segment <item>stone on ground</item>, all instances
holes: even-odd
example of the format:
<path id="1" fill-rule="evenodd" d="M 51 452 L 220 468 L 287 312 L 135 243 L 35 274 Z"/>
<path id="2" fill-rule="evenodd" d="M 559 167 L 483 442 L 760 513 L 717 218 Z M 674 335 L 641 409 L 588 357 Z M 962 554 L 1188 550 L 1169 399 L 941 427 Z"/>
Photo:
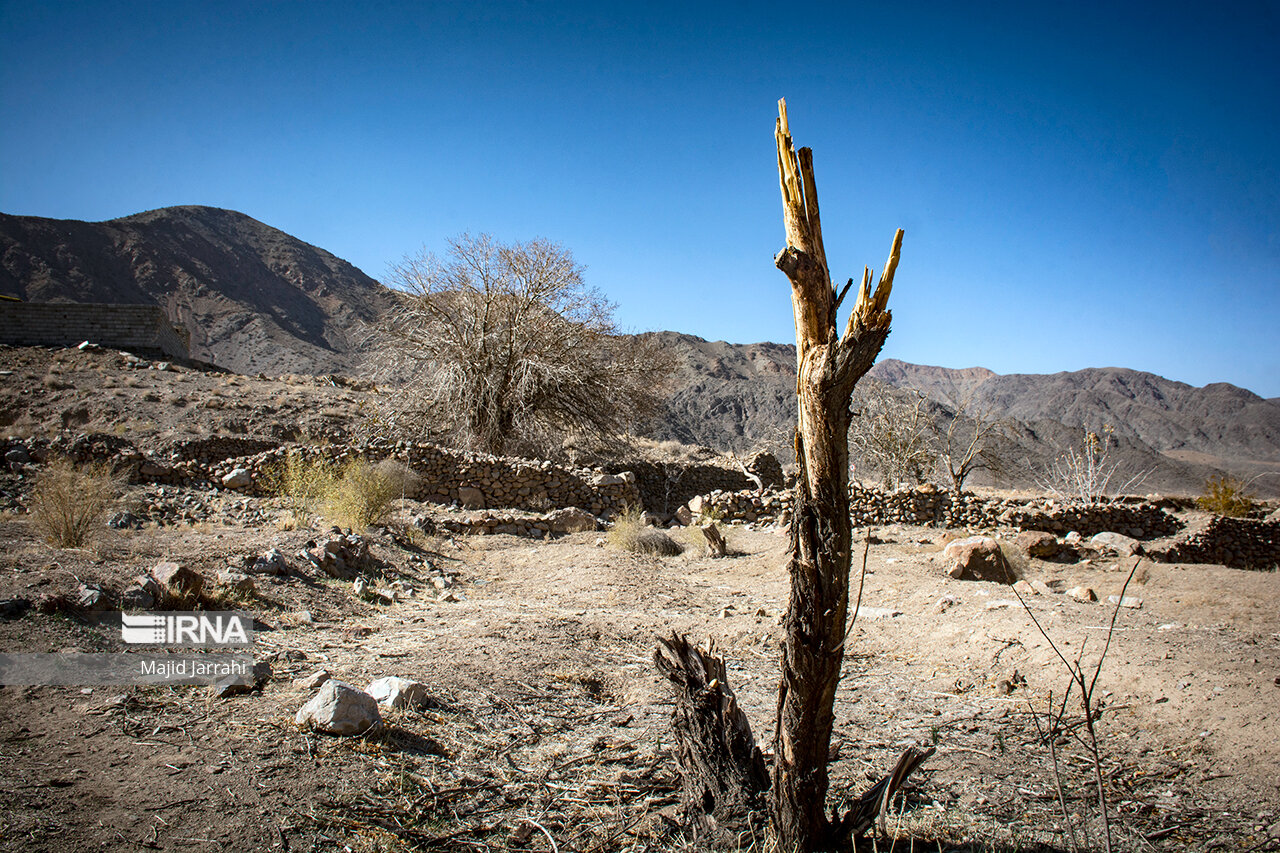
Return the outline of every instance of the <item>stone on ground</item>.
<path id="1" fill-rule="evenodd" d="M 359 735 L 382 722 L 377 703 L 371 696 L 345 683 L 332 679 L 325 682 L 314 697 L 299 710 L 295 718 L 295 724 L 324 733 L 344 736 Z"/>
<path id="2" fill-rule="evenodd" d="M 369 684 L 366 692 L 382 706 L 390 708 L 421 708 L 427 706 L 431 700 L 425 685 L 419 682 L 395 676 L 389 676 L 374 681 Z"/>
<path id="3" fill-rule="evenodd" d="M 1016 579 L 996 540 L 992 537 L 975 536 L 956 540 L 948 544 L 942 554 L 947 567 L 947 572 L 953 579 L 988 581 L 1005 584 L 1012 584 Z"/>

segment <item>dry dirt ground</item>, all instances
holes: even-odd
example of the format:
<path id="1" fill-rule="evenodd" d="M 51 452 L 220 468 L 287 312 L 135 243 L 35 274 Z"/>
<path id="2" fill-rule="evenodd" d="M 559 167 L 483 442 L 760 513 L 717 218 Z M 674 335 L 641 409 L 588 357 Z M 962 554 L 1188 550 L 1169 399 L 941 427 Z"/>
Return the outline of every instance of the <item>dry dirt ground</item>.
<path id="1" fill-rule="evenodd" d="M 0 850 L 660 850 L 688 848 L 689 840 L 673 822 L 676 785 L 670 754 L 670 694 L 651 664 L 655 636 L 677 631 L 713 641 L 730 662 L 731 679 L 762 743 L 770 740 L 778 663 L 779 618 L 787 591 L 784 532 L 733 527 L 728 558 L 639 556 L 596 544 L 598 533 L 540 542 L 500 536 L 445 540 L 372 534 L 385 574 L 424 589 L 424 558 L 457 578 L 452 602 L 426 592 L 384 607 L 356 599 L 350 584 L 305 573 L 260 579 L 258 594 L 241 603 L 261 619 L 254 656 L 272 662 L 274 676 L 258 693 L 214 700 L 206 688 L 69 688 L 6 686 L 0 690 Z M 838 698 L 833 791 L 857 794 L 910 743 L 938 747 L 887 824 L 903 849 L 1066 849 L 1049 751 L 1037 739 L 1031 712 L 1067 686 L 1067 674 L 1007 586 L 950 580 L 936 563 L 942 532 L 930 528 L 878 528 Z M 1211 566 L 1142 564 L 1129 591 L 1142 608 L 1121 610 L 1097 690 L 1102 761 L 1117 850 L 1280 850 L 1280 576 Z M 276 546 L 291 556 L 318 532 L 210 525 L 107 532 L 88 550 L 56 550 L 35 539 L 25 519 L 0 521 L 0 599 L 73 591 L 81 580 L 116 587 L 164 557 L 210 573 L 230 559 Z M 310 695 L 293 681 L 322 668 L 357 687 L 389 674 L 426 682 L 435 701 L 428 711 L 388 712 L 384 728 L 357 738 L 334 738 L 298 730 L 292 717 Z M 120 650 L 118 632 L 35 610 L 0 622 L 2 651 Z M 1064 654 L 1092 662 L 1105 641 L 1112 609 L 1055 595 L 1032 597 L 1028 605 Z M 1088 583 L 1103 597 L 1118 593 L 1129 565 L 1106 561 L 1066 565 L 1034 560 L 1022 572 L 1057 589 Z M 1057 750 L 1068 809 L 1092 811 L 1091 842 L 1100 839 L 1085 748 L 1068 737 Z"/>
<path id="2" fill-rule="evenodd" d="M 0 850 L 671 850 L 692 843 L 674 820 L 677 785 L 671 757 L 670 694 L 651 664 L 656 637 L 676 631 L 716 643 L 763 746 L 771 740 L 781 614 L 787 594 L 785 533 L 731 527 L 729 558 L 640 556 L 597 545 L 595 532 L 543 543 L 503 536 L 444 539 L 370 532 L 385 579 L 403 579 L 418 593 L 384 607 L 357 598 L 350 583 L 325 578 L 293 556 L 321 530 L 281 530 L 285 509 L 273 500 L 169 491 L 166 503 L 203 505 L 194 524 L 103 532 L 84 550 L 57 550 L 37 539 L 24 516 L 0 516 L 0 601 L 72 594 L 83 581 L 117 591 L 162 559 L 176 560 L 210 576 L 231 561 L 278 546 L 295 572 L 258 579 L 257 593 L 235 604 L 259 617 L 254 657 L 271 663 L 273 678 L 252 694 L 216 700 L 205 687 L 0 687 Z M 938 748 L 888 821 L 900 849 L 1025 850 L 1067 848 L 1049 751 L 1036 736 L 1035 717 L 1070 679 L 1008 586 L 950 580 L 936 560 L 944 532 L 930 528 L 877 528 L 837 703 L 832 789 L 837 798 L 861 792 L 910 743 Z M 1128 590 L 1143 606 L 1121 610 L 1098 684 L 1100 752 L 1117 850 L 1280 850 L 1280 576 L 1203 565 L 1142 564 Z M 319 436 L 356 429 L 373 392 L 321 378 L 254 379 L 178 366 L 160 372 L 115 352 L 0 348 L 0 428 L 10 435 L 50 437 L 63 430 L 116 432 L 142 446 L 207 435 Z M 428 710 L 388 712 L 382 729 L 346 740 L 304 732 L 292 720 L 310 693 L 296 682 L 321 668 L 361 688 L 375 678 L 397 674 L 426 682 L 435 701 Z M 85 622 L 74 612 L 0 609 L 0 652 L 121 651 L 119 631 Z M 1105 643 L 1113 609 L 1052 594 L 1028 599 L 1032 611 L 1065 656 L 1091 664 Z M 1105 597 L 1119 592 L 1130 564 L 1098 558 L 1088 563 L 1026 562 L 1023 573 L 1060 591 L 1084 583 Z M 1073 735 L 1056 748 L 1068 811 L 1090 811 L 1089 841 L 1100 842 L 1090 761 Z M 448 601 L 429 584 L 427 562 L 457 578 Z M 0 492 L 18 493 L 17 474 L 2 474 Z M 444 509 L 402 506 L 400 518 Z"/>

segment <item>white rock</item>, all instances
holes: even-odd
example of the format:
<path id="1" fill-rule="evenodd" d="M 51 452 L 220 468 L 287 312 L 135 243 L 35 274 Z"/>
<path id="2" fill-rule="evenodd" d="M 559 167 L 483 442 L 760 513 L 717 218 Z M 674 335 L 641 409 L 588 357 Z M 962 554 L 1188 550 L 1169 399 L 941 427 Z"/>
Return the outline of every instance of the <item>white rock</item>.
<path id="1" fill-rule="evenodd" d="M 373 681 L 369 684 L 366 692 L 385 708 L 422 708 L 431 701 L 425 684 L 393 675 Z"/>
<path id="2" fill-rule="evenodd" d="M 1092 546 L 1101 550 L 1106 550 L 1124 556 L 1140 553 L 1141 545 L 1137 540 L 1119 533 L 1108 531 L 1104 531 L 1093 536 L 1089 541 Z"/>
<path id="3" fill-rule="evenodd" d="M 332 679 L 324 682 L 318 693 L 296 713 L 295 724 L 325 733 L 345 736 L 361 734 L 381 722 L 381 717 L 377 703 L 370 695 L 342 682 Z"/>
<path id="4" fill-rule="evenodd" d="M 1137 597 L 1125 595 L 1122 599 L 1120 596 L 1110 595 L 1108 598 L 1109 603 L 1117 605 L 1124 608 L 1135 609 L 1141 609 L 1143 604 L 1143 600 Z"/>
<path id="5" fill-rule="evenodd" d="M 236 468 L 222 478 L 222 485 L 227 488 L 236 489 L 246 488 L 252 484 L 252 476 L 248 469 L 242 468 Z"/>

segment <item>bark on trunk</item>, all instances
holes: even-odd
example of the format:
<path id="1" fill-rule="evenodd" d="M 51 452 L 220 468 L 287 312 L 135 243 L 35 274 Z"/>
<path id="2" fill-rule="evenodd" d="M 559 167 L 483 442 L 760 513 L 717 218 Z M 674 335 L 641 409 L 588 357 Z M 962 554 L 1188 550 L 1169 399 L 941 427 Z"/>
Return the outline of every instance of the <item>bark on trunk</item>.
<path id="1" fill-rule="evenodd" d="M 903 231 L 897 230 L 889 258 L 873 295 L 870 290 L 871 272 L 865 269 L 857 299 L 842 335 L 837 328 L 837 312 L 849 285 L 838 295 L 831 284 L 823 244 L 811 150 L 794 151 L 784 101 L 780 101 L 776 137 L 787 246 L 774 260 L 791 282 L 797 346 L 798 425 L 795 442 L 799 473 L 791 532 L 791 590 L 786 622 L 776 726 L 776 753 L 772 784 L 774 822 L 781 850 L 805 852 L 846 848 L 853 821 L 827 818 L 824 810 L 828 787 L 827 760 L 834 720 L 833 708 L 843 657 L 848 610 L 851 531 L 848 496 L 848 432 L 851 417 L 849 405 L 854 385 L 872 366 L 888 334 L 891 316 L 886 307 L 899 257 Z"/>
<path id="2" fill-rule="evenodd" d="M 677 762 L 682 777 L 685 811 L 704 840 L 721 843 L 741 841 L 743 835 L 755 837 L 765 825 L 764 799 L 768 786 L 768 773 L 747 719 L 728 684 L 724 661 L 710 650 L 697 649 L 686 637 L 673 634 L 670 639 L 660 639 L 654 658 L 655 667 L 673 683 L 675 690 L 674 730 Z"/>

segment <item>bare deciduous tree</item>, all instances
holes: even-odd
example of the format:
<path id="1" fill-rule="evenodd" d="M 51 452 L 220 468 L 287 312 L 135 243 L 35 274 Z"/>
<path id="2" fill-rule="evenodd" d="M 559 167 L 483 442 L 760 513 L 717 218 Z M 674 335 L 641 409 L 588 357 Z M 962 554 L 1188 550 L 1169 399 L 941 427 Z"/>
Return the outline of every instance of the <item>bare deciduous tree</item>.
<path id="1" fill-rule="evenodd" d="M 993 439 L 1002 434 L 1002 428 L 988 411 L 980 410 L 971 396 L 961 399 L 943 427 L 939 420 L 932 420 L 933 440 L 939 469 L 948 478 L 952 492 L 958 499 L 962 494 L 965 480 L 974 472 L 979 470 L 994 471 L 999 468 L 999 461 L 991 445 Z"/>
<path id="2" fill-rule="evenodd" d="M 901 484 L 915 485 L 921 482 L 925 474 L 934 465 L 935 453 L 931 440 L 934 428 L 930 416 L 927 399 L 918 391 L 896 392 L 881 383 L 868 382 L 868 387 L 855 396 L 855 414 L 849 436 L 852 455 L 870 471 L 874 471 L 888 488 L 895 488 Z"/>
<path id="3" fill-rule="evenodd" d="M 391 317 L 385 332 L 399 358 L 393 369 L 409 377 L 399 408 L 399 423 L 478 450 L 500 454 L 517 442 L 545 449 L 577 431 L 611 438 L 628 432 L 660 403 L 659 395 L 667 374 L 665 357 L 641 339 L 619 335 L 613 319 L 613 307 L 598 290 L 585 284 L 582 269 L 568 249 L 543 239 L 505 244 L 487 235 L 450 239 L 447 258 L 420 251 L 392 267 L 386 283 L 404 293 L 402 309 Z"/>

